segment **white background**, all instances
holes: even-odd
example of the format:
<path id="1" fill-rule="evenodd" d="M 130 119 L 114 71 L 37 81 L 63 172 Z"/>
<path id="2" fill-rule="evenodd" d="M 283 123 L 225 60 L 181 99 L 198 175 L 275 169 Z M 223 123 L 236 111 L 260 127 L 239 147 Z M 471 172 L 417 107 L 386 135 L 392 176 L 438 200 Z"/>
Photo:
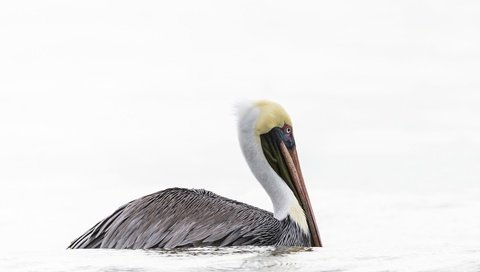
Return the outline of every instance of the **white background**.
<path id="1" fill-rule="evenodd" d="M 205 188 L 225 196 L 271 210 L 270 200 L 249 172 L 238 147 L 233 106 L 238 100 L 266 98 L 281 103 L 292 116 L 302 167 L 324 241 L 331 246 L 364 241 L 396 239 L 404 224 L 414 226 L 404 235 L 416 235 L 424 245 L 435 242 L 446 235 L 469 235 L 480 224 L 471 207 L 432 218 L 424 218 L 432 213 L 390 215 L 391 205 L 408 206 L 411 197 L 421 206 L 411 206 L 412 213 L 422 207 L 445 207 L 469 199 L 478 199 L 480 176 L 480 2 L 472 1 L 223 1 L 2 1 L 0 9 L 0 248 L 7 251 L 28 248 L 65 248 L 69 242 L 119 206 L 137 197 L 169 187 Z M 453 220 L 459 223 L 446 229 L 440 227 Z M 382 222 L 385 214 L 400 221 Z M 360 204 L 367 198 L 373 201 L 369 204 Z"/>

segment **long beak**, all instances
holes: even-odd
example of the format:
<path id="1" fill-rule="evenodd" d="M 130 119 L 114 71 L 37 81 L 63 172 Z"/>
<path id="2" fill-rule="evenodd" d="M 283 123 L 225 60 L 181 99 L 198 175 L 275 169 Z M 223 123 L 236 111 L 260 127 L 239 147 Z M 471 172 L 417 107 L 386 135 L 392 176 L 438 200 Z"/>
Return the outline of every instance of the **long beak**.
<path id="1" fill-rule="evenodd" d="M 290 148 L 286 147 L 284 134 L 280 128 L 274 128 L 268 133 L 261 135 L 261 143 L 264 155 L 272 168 L 285 182 L 290 189 L 291 189 L 305 213 L 310 233 L 312 247 L 320 247 L 322 246 L 316 222 L 305 185 L 301 170 L 293 138 L 293 135 L 289 142 Z"/>
<path id="2" fill-rule="evenodd" d="M 307 190 L 304 181 L 299 162 L 297 152 L 295 147 L 291 148 L 290 150 L 286 147 L 284 142 L 280 142 L 280 149 L 293 182 L 293 187 L 296 189 L 301 206 L 303 207 L 306 214 L 307 221 L 309 228 L 311 236 L 312 242 L 312 246 L 317 247 L 322 247 L 322 245 L 319 234 L 314 214 L 311 205 Z"/>

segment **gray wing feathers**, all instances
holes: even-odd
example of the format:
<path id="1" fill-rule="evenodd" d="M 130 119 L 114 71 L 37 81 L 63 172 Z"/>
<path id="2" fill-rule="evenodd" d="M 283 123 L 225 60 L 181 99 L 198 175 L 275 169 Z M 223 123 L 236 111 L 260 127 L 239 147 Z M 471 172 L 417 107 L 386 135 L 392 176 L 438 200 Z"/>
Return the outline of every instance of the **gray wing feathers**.
<path id="1" fill-rule="evenodd" d="M 106 232 L 110 227 L 113 221 L 117 219 L 119 215 L 123 212 L 124 208 L 130 203 L 124 205 L 119 208 L 111 215 L 105 219 L 99 222 L 85 233 L 70 244 L 69 248 L 99 248 L 101 244 Z"/>
<path id="2" fill-rule="evenodd" d="M 249 205 L 225 198 L 204 190 L 192 190 L 177 188 L 172 188 L 137 199 L 121 207 L 110 216 L 100 222 L 71 244 L 69 248 L 92 248 L 96 247 L 121 249 L 128 248 L 171 248 L 189 246 L 265 245 L 273 245 L 280 237 L 281 224 L 268 212 Z"/>

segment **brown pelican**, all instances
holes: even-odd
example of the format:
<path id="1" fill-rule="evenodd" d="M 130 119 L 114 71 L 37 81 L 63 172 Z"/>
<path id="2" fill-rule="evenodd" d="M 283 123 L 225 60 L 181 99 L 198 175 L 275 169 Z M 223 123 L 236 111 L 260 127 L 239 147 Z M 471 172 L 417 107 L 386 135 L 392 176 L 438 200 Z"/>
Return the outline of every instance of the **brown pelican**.
<path id="1" fill-rule="evenodd" d="M 251 170 L 268 194 L 273 204 L 274 214 L 237 201 L 222 197 L 206 190 L 171 188 L 151 194 L 129 202 L 98 223 L 70 244 L 69 248 L 105 248 L 128 249 L 170 248 L 183 247 L 212 246 L 270 245 L 279 246 L 311 246 L 320 247 L 321 243 L 316 223 L 298 161 L 291 119 L 281 106 L 269 101 L 245 102 L 238 108 L 238 134 L 242 152 Z"/>

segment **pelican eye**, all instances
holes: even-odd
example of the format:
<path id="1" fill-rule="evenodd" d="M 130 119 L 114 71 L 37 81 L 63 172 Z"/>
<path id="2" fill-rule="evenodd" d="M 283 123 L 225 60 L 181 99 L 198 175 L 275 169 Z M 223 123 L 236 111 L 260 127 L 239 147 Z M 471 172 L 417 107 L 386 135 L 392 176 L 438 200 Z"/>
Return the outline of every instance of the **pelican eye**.
<path id="1" fill-rule="evenodd" d="M 286 127 L 285 131 L 288 135 L 289 134 L 292 132 L 292 128 L 290 127 Z"/>

